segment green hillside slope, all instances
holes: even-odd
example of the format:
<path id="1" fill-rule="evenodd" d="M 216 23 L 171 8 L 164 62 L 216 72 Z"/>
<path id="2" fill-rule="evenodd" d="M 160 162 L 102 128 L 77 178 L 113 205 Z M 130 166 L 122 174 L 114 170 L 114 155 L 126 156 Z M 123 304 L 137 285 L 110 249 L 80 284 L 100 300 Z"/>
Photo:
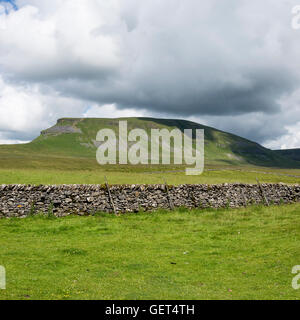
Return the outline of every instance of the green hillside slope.
<path id="1" fill-rule="evenodd" d="M 4 145 L 0 146 L 0 164 L 2 168 L 21 167 L 33 167 L 46 168 L 49 166 L 62 168 L 82 168 L 83 164 L 86 169 L 97 167 L 96 156 L 97 143 L 95 142 L 97 133 L 100 129 L 107 128 L 113 129 L 118 133 L 119 120 L 128 120 L 128 130 L 136 128 L 145 129 L 150 136 L 151 129 L 156 128 L 160 129 L 165 128 L 169 129 L 179 128 L 180 130 L 189 129 L 205 129 L 205 165 L 251 165 L 293 168 L 300 167 L 297 162 L 287 158 L 279 153 L 267 149 L 256 143 L 232 134 L 189 121 L 182 120 L 142 118 L 103 119 L 99 118 L 66 118 L 58 120 L 56 125 L 46 130 L 42 131 L 41 135 L 30 143 L 22 145 Z"/>
<path id="2" fill-rule="evenodd" d="M 296 149 L 292 149 L 280 150 L 276 150 L 275 152 L 280 155 L 295 161 L 299 161 L 300 163 L 300 148 Z"/>

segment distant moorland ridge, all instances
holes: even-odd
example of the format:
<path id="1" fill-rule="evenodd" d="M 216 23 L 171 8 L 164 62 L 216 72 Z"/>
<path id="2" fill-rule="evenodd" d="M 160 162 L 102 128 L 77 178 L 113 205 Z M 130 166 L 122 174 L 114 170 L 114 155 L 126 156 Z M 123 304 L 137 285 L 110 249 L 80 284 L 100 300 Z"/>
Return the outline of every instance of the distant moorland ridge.
<path id="1" fill-rule="evenodd" d="M 128 131 L 135 128 L 143 129 L 150 135 L 151 129 L 156 128 L 160 129 L 165 128 L 170 130 L 177 128 L 182 131 L 185 129 L 205 129 L 205 165 L 226 165 L 233 166 L 250 165 L 270 167 L 289 168 L 300 168 L 300 157 L 292 155 L 287 151 L 273 151 L 262 146 L 257 143 L 230 133 L 190 121 L 171 119 L 139 118 L 120 118 L 116 119 L 98 118 L 63 118 L 58 120 L 54 126 L 41 132 L 41 135 L 28 144 L 18 145 L 0 145 L 0 165 L 5 168 L 9 168 L 12 163 L 31 167 L 35 164 L 43 166 L 48 161 L 55 158 L 56 163 L 65 163 L 64 159 L 73 159 L 74 166 L 78 165 L 78 161 L 83 163 L 96 165 L 95 156 L 97 147 L 96 136 L 99 130 L 105 128 L 113 129 L 118 135 L 119 120 L 127 120 L 128 124 Z"/>

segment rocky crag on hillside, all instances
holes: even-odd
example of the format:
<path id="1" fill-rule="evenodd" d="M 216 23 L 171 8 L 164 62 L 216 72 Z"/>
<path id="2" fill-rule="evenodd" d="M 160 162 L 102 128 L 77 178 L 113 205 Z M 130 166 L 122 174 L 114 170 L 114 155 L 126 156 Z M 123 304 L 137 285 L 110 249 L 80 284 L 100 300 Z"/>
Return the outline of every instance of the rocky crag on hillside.
<path id="1" fill-rule="evenodd" d="M 233 208 L 247 206 L 253 204 L 272 204 L 300 202 L 300 185 L 270 184 L 255 185 L 245 184 L 202 185 L 181 185 L 177 186 L 155 185 L 115 185 L 111 186 L 101 185 L 42 185 L 38 186 L 24 185 L 0 185 L 0 217 L 25 217 L 36 213 L 53 214 L 57 216 L 66 216 L 72 214 L 83 215 L 94 214 L 98 212 L 111 212 L 120 213 L 146 211 L 152 211 L 159 208 L 172 209 L 177 207 L 196 208 L 224 208 L 229 207 Z"/>

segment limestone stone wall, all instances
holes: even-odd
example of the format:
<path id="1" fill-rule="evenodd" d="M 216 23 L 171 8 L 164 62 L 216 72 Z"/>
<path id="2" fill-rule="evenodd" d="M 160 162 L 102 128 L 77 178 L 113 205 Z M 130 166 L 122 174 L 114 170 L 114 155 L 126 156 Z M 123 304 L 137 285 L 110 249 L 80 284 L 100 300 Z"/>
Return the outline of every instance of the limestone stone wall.
<path id="1" fill-rule="evenodd" d="M 300 185 L 270 184 L 235 184 L 207 185 L 203 184 L 187 185 L 176 186 L 156 185 L 117 185 L 109 186 L 110 196 L 106 185 L 42 185 L 38 186 L 26 185 L 0 185 L 0 217 L 24 217 L 28 215 L 37 213 L 54 214 L 58 216 L 65 216 L 71 214 L 83 215 L 98 212 L 115 212 L 119 213 L 145 211 L 150 211 L 159 208 L 171 209 L 179 207 L 193 208 L 197 207 L 202 208 L 240 207 L 253 204 L 266 203 L 272 204 L 300 202 Z"/>

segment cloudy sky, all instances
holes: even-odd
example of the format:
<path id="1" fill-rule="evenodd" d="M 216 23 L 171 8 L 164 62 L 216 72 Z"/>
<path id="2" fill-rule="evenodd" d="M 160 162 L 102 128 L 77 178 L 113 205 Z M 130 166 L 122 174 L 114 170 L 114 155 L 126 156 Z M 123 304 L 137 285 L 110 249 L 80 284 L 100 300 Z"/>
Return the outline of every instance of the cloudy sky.
<path id="1" fill-rule="evenodd" d="M 207 1 L 191 0 L 20 0 L 14 1 L 0 0 L 0 144 L 27 141 L 37 136 L 41 130 L 53 125 L 59 117 L 98 117 L 147 116 L 189 119 L 246 137 L 273 149 L 300 147 L 300 29 L 293 29 L 291 21 L 297 17 L 291 10 L 300 0 L 211 0 Z"/>

